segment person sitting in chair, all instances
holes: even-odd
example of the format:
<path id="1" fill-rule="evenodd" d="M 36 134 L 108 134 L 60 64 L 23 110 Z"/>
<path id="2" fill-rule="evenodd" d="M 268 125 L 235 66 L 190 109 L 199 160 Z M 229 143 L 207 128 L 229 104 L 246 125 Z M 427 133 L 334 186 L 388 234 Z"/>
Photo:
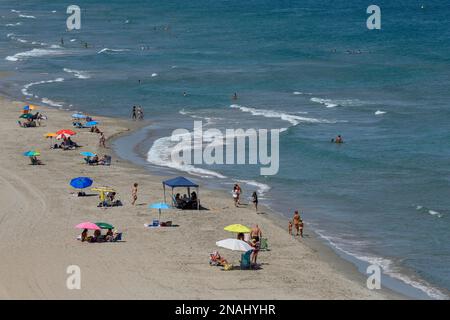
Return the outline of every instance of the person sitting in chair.
<path id="1" fill-rule="evenodd" d="M 30 159 L 32 165 L 42 165 L 42 163 L 39 159 L 38 160 L 36 156 L 31 156 Z"/>

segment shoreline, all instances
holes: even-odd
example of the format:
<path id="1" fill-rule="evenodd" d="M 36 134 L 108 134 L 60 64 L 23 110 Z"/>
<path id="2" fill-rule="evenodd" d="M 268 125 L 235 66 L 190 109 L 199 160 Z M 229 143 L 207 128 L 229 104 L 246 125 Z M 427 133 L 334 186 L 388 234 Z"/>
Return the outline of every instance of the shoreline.
<path id="1" fill-rule="evenodd" d="M 48 150 L 48 143 L 41 135 L 53 129 L 71 125 L 69 112 L 46 107 L 39 107 L 49 118 L 45 127 L 23 129 L 17 126 L 20 102 L 13 102 L 1 97 L 1 113 L 5 122 L 3 140 L 6 149 L 1 161 L 9 170 L 2 170 L 0 176 L 9 183 L 2 192 L 1 205 L 24 194 L 16 191 L 23 187 L 23 181 L 27 181 L 25 196 L 19 199 L 20 207 L 14 215 L 2 209 L 3 230 L 6 222 L 10 225 L 1 235 L 3 248 L 7 253 L 2 267 L 0 296 L 4 298 L 47 299 L 105 298 L 142 299 L 387 299 L 406 298 L 386 289 L 371 291 L 364 287 L 366 279 L 349 265 L 341 269 L 334 263 L 326 262 L 316 251 L 288 236 L 284 229 L 246 208 L 235 210 L 229 206 L 229 199 L 222 199 L 220 192 L 201 189 L 202 202 L 209 210 L 197 212 L 171 212 L 164 215 L 180 225 L 179 230 L 147 230 L 142 225 L 156 215 L 144 206 L 131 207 L 128 202 L 130 184 L 134 181 L 140 182 L 140 199 L 151 202 L 161 197 L 160 177 L 154 177 L 146 170 L 114 157 L 111 167 L 92 167 L 81 164 L 77 152 Z M 225 225 L 238 222 L 246 224 L 258 223 L 269 240 L 271 251 L 259 253 L 262 269 L 253 272 L 241 271 L 224 272 L 208 265 L 208 253 L 215 249 L 214 242 L 231 235 L 222 230 Z M 95 207 L 98 197 L 76 198 L 68 185 L 69 178 L 79 173 L 94 176 L 94 182 L 115 186 L 124 202 L 124 207 L 103 210 Z M 124 232 L 125 241 L 117 244 L 81 244 L 74 239 L 79 232 L 72 228 L 78 221 L 105 219 Z M 121 136 L 133 132 L 127 120 L 98 116 L 109 143 Z M 79 263 L 88 281 L 81 293 L 68 290 L 64 286 L 66 274 L 62 266 Z M 23 149 L 32 145 L 44 151 L 42 156 L 45 166 L 28 166 L 27 159 L 16 161 Z M 96 150 L 97 136 L 81 131 L 74 140 L 85 146 L 82 150 Z M 17 230 L 27 230 L 25 220 L 32 225 L 33 237 L 18 242 Z M 235 264 L 239 254 L 221 250 L 224 255 Z M 114 262 L 106 268 L 103 263 L 112 257 Z M 14 140 L 17 132 L 24 136 L 18 141 Z M 6 250 L 12 246 L 19 246 L 21 250 Z M 39 270 L 29 270 L 34 265 L 40 266 Z M 53 241 L 56 232 L 59 241 Z M 348 268 L 348 274 L 340 273 Z M 42 277 L 43 273 L 53 277 Z"/>
<path id="2" fill-rule="evenodd" d="M 298 237 L 294 239 L 320 255 L 322 259 L 334 267 L 341 273 L 349 278 L 364 284 L 367 279 L 362 272 L 358 271 L 359 266 L 338 254 L 337 250 L 329 245 L 324 241 L 320 239 L 319 235 L 313 230 L 305 233 L 305 237 L 302 239 Z M 148 163 L 147 164 L 152 167 L 160 168 L 160 172 L 147 168 L 143 167 L 129 159 L 121 157 L 120 146 L 115 145 L 112 149 L 115 156 L 120 158 L 131 166 L 136 166 L 148 172 L 164 175 L 162 172 L 166 170 L 170 171 L 174 171 L 182 175 L 201 181 L 210 186 L 212 183 L 208 182 L 203 178 L 171 168 L 158 166 Z M 288 219 L 280 213 L 275 211 L 266 205 L 258 204 L 259 211 L 263 212 L 258 214 L 269 222 L 277 226 L 281 232 L 286 232 L 286 227 Z M 151 123 L 147 123 L 127 132 L 121 133 L 110 139 L 109 143 L 114 144 L 118 140 L 137 133 L 137 131 L 151 128 Z M 415 299 L 406 295 L 401 292 L 386 287 L 381 290 L 397 299 Z M 211 192 L 216 193 L 218 197 L 229 198 L 229 195 L 226 190 L 216 186 Z M 144 156 L 137 151 L 144 140 L 135 143 L 132 149 L 135 153 L 136 157 L 142 160 Z M 151 134 L 149 132 L 145 138 L 149 138 Z"/>
<path id="3" fill-rule="evenodd" d="M 329 263 L 340 265 L 342 272 L 347 273 L 349 277 L 353 276 L 356 271 L 359 281 L 366 281 L 366 270 L 370 263 L 354 255 L 335 246 L 320 234 L 317 233 L 314 228 L 310 228 L 310 234 L 300 241 L 305 241 L 306 245 L 323 255 Z M 164 176 L 164 173 L 172 172 L 176 175 L 180 174 L 195 179 L 199 180 L 216 192 L 222 197 L 226 198 L 230 196 L 224 186 L 211 183 L 209 179 L 171 168 L 152 164 L 146 161 L 143 151 L 148 149 L 142 147 L 145 141 L 147 147 L 150 148 L 151 144 L 147 145 L 150 141 L 158 138 L 158 136 L 148 132 L 139 136 L 137 141 L 133 140 L 134 146 L 128 149 L 124 152 L 119 151 L 123 146 L 114 145 L 114 150 L 116 155 L 123 158 L 126 153 L 128 159 L 125 160 L 133 165 L 141 167 L 153 174 Z M 382 273 L 382 282 L 386 284 L 383 288 L 405 299 L 442 299 L 445 291 L 445 289 L 432 286 L 427 283 L 423 284 L 417 274 L 410 270 L 406 270 L 405 276 L 395 277 L 388 273 Z M 266 205 L 259 204 L 259 208 L 264 208 L 264 217 L 279 226 L 282 231 L 286 232 L 286 226 L 289 219 L 281 213 Z M 135 135 L 144 130 L 148 131 L 152 124 L 148 124 L 117 137 L 112 142 L 128 136 Z M 129 152 L 134 152 L 133 156 L 129 156 Z M 231 181 L 234 179 L 226 178 Z M 141 164 L 136 163 L 138 160 Z"/>

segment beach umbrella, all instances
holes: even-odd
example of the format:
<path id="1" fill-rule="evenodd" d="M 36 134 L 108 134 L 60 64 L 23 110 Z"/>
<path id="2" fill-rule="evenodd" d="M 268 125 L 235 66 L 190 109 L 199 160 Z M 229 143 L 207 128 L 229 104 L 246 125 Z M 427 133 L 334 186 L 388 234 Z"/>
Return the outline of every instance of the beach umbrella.
<path id="1" fill-rule="evenodd" d="M 27 157 L 40 156 L 40 152 L 34 151 L 28 151 L 22 154 Z"/>
<path id="2" fill-rule="evenodd" d="M 149 205 L 149 208 L 154 209 L 158 209 L 159 211 L 159 219 L 157 220 L 160 220 L 161 212 L 161 210 L 170 209 L 170 206 L 167 204 L 163 202 L 159 202 L 161 203 L 154 203 Z"/>
<path id="3" fill-rule="evenodd" d="M 97 230 L 101 230 L 101 228 L 95 224 L 91 222 L 83 222 L 75 226 L 75 228 L 80 229 Z"/>
<path id="4" fill-rule="evenodd" d="M 31 110 L 35 110 L 36 108 L 36 106 L 32 105 L 27 105 L 23 107 L 23 110 L 27 111 Z"/>
<path id="5" fill-rule="evenodd" d="M 63 140 L 68 138 L 72 136 L 67 134 L 61 133 L 63 134 L 58 134 L 56 137 L 57 140 Z"/>
<path id="6" fill-rule="evenodd" d="M 57 135 L 64 134 L 68 136 L 76 135 L 76 132 L 73 131 L 69 129 L 63 129 L 56 132 Z"/>
<path id="7" fill-rule="evenodd" d="M 71 180 L 70 183 L 71 186 L 77 189 L 83 189 L 89 187 L 93 184 L 93 180 L 87 177 L 79 177 Z"/>
<path id="8" fill-rule="evenodd" d="M 89 121 L 91 122 L 87 122 L 86 121 L 85 126 L 91 127 L 89 126 L 94 126 L 100 123 L 97 121 Z"/>
<path id="9" fill-rule="evenodd" d="M 244 225 L 240 224 L 234 224 L 227 226 L 223 229 L 226 231 L 237 233 L 250 233 L 251 231 L 251 229 Z"/>
<path id="10" fill-rule="evenodd" d="M 33 117 L 33 116 L 34 115 L 30 114 L 26 113 L 28 114 L 23 114 L 18 118 L 29 119 Z"/>
<path id="11" fill-rule="evenodd" d="M 91 152 L 80 152 L 80 155 L 87 157 L 93 157 L 97 155 Z"/>
<path id="12" fill-rule="evenodd" d="M 57 134 L 55 133 L 47 133 L 43 136 L 47 138 L 52 138 L 57 136 Z"/>
<path id="13" fill-rule="evenodd" d="M 234 239 L 228 238 L 230 239 L 226 239 L 219 241 L 216 242 L 216 245 L 220 247 L 235 251 L 242 251 L 246 252 L 253 249 L 249 244 L 241 240 Z"/>
<path id="14" fill-rule="evenodd" d="M 110 224 L 103 222 L 96 222 L 95 224 L 102 229 L 115 229 L 113 228 L 115 227 Z"/>
<path id="15" fill-rule="evenodd" d="M 76 113 L 72 115 L 72 118 L 81 119 L 85 119 L 86 117 L 87 116 L 79 113 Z"/>
<path id="16" fill-rule="evenodd" d="M 105 193 L 110 192 L 117 192 L 112 188 L 108 187 L 104 186 L 105 187 L 98 187 L 90 189 L 93 191 L 99 192 L 101 202 L 105 200 Z"/>

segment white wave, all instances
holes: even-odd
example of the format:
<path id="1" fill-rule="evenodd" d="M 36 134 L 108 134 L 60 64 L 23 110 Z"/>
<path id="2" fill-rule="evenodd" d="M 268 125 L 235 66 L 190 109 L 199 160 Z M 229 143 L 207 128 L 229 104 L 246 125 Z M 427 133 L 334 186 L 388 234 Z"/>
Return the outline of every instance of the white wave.
<path id="1" fill-rule="evenodd" d="M 31 15 L 29 15 L 19 14 L 19 17 L 24 18 L 32 19 L 36 19 L 36 17 Z"/>
<path id="2" fill-rule="evenodd" d="M 325 240 L 333 247 L 339 251 L 343 252 L 348 255 L 362 261 L 379 266 L 383 271 L 384 273 L 392 278 L 399 280 L 427 294 L 430 298 L 437 299 L 447 299 L 448 297 L 438 289 L 433 287 L 424 281 L 415 280 L 408 276 L 398 271 L 398 268 L 395 267 L 393 261 L 385 258 L 375 256 L 363 255 L 357 254 L 348 250 L 344 249 L 342 245 L 337 243 L 343 241 L 337 237 L 325 236 L 321 230 L 314 230 L 321 238 Z M 351 241 L 352 245 L 355 241 Z"/>
<path id="3" fill-rule="evenodd" d="M 29 97 L 33 97 L 38 98 L 38 96 L 34 95 L 33 94 L 28 92 L 28 89 L 33 86 L 38 85 L 49 83 L 57 82 L 61 82 L 65 80 L 62 78 L 57 78 L 53 80 L 46 80 L 42 81 L 34 82 L 24 85 L 24 86 L 21 90 L 22 94 Z"/>
<path id="4" fill-rule="evenodd" d="M 64 52 L 60 50 L 46 49 L 36 49 L 36 48 L 29 51 L 21 52 L 20 52 L 12 56 L 7 56 L 5 59 L 9 61 L 15 62 L 21 60 L 31 57 L 53 56 L 65 54 L 64 53 Z"/>
<path id="5" fill-rule="evenodd" d="M 58 12 L 55 10 L 50 11 L 53 13 L 54 13 Z"/>
<path id="6" fill-rule="evenodd" d="M 41 101 L 46 104 L 54 107 L 63 107 L 63 103 L 61 102 L 56 102 L 51 100 L 47 98 L 42 98 Z"/>
<path id="7" fill-rule="evenodd" d="M 156 73 L 152 73 L 151 77 L 155 77 L 159 75 Z"/>
<path id="8" fill-rule="evenodd" d="M 428 210 L 428 213 L 431 215 L 439 217 L 437 218 L 442 218 L 443 215 L 440 213 L 436 211 L 432 210 Z"/>
<path id="9" fill-rule="evenodd" d="M 28 41 L 17 37 L 14 33 L 8 33 L 7 36 L 8 38 L 16 41 L 22 43 L 28 43 Z"/>
<path id="10" fill-rule="evenodd" d="M 74 42 L 78 39 L 70 39 L 70 42 Z"/>
<path id="11" fill-rule="evenodd" d="M 338 104 L 334 103 L 333 100 L 329 99 L 325 99 L 313 97 L 313 98 L 310 99 L 310 101 L 321 104 L 325 105 L 328 108 L 332 108 L 338 106 Z"/>
<path id="12" fill-rule="evenodd" d="M 182 115 L 186 115 L 194 119 L 206 120 L 206 124 L 204 125 L 210 125 L 222 120 L 223 120 L 223 118 L 213 117 L 200 116 L 193 114 L 190 112 L 186 111 L 183 109 L 178 112 Z"/>
<path id="13" fill-rule="evenodd" d="M 271 188 L 266 184 L 262 183 L 252 180 L 236 180 L 239 182 L 249 185 L 257 187 L 257 191 L 260 196 L 262 196 L 268 192 Z"/>
<path id="14" fill-rule="evenodd" d="M 226 178 L 226 177 L 216 172 L 209 170 L 196 167 L 190 164 L 181 163 L 172 158 L 171 156 L 173 149 L 175 146 L 179 147 L 181 142 L 177 142 L 171 141 L 173 137 L 169 136 L 170 137 L 163 137 L 155 140 L 151 148 L 148 152 L 147 157 L 147 161 L 153 164 L 160 166 L 167 167 L 175 169 L 195 175 L 203 177 L 207 177 Z M 192 146 L 188 145 L 181 145 L 180 151 L 189 152 L 192 150 Z"/>
<path id="15" fill-rule="evenodd" d="M 119 52 L 130 51 L 130 49 L 116 49 L 104 48 L 97 52 L 98 54 L 112 52 Z"/>
<path id="16" fill-rule="evenodd" d="M 420 205 L 417 205 L 416 208 L 416 210 L 421 211 L 423 213 L 427 213 L 433 216 L 435 216 L 439 218 L 442 218 L 444 215 L 441 213 L 435 210 L 430 209 Z"/>
<path id="17" fill-rule="evenodd" d="M 64 68 L 63 71 L 73 74 L 76 78 L 83 79 L 88 79 L 92 77 L 85 71 L 81 71 L 72 69 Z"/>
<path id="18" fill-rule="evenodd" d="M 16 22 L 18 23 L 13 23 L 5 24 L 6 27 L 12 27 L 22 25 L 22 23 L 20 22 Z"/>
<path id="19" fill-rule="evenodd" d="M 311 93 L 307 93 L 298 91 L 294 91 L 293 94 L 296 95 L 311 95 Z"/>
<path id="20" fill-rule="evenodd" d="M 230 106 L 232 108 L 239 109 L 243 112 L 247 112 L 253 115 L 258 116 L 262 116 L 268 118 L 278 118 L 288 122 L 295 126 L 301 123 L 335 123 L 335 122 L 323 119 L 318 119 L 298 116 L 278 111 L 252 108 L 240 106 L 235 104 Z"/>
<path id="21" fill-rule="evenodd" d="M 12 9 L 9 11 L 16 13 L 20 13 L 21 11 L 13 9 Z"/>
<path id="22" fill-rule="evenodd" d="M 377 110 L 375 113 L 375 115 L 381 115 L 387 113 L 385 111 Z"/>

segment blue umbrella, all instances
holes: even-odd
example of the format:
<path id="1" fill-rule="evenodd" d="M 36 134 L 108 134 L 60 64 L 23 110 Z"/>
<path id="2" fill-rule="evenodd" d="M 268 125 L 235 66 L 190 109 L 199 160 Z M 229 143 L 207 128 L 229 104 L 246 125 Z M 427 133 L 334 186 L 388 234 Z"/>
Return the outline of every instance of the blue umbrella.
<path id="1" fill-rule="evenodd" d="M 91 152 L 80 152 L 80 155 L 88 157 L 93 157 L 97 154 L 95 154 Z"/>
<path id="2" fill-rule="evenodd" d="M 163 202 L 159 203 L 154 203 L 149 205 L 149 208 L 154 209 L 158 209 L 159 211 L 159 219 L 160 221 L 161 209 L 170 209 L 170 206 L 167 204 Z"/>
<path id="3" fill-rule="evenodd" d="M 93 184 L 93 180 L 87 177 L 79 177 L 71 180 L 70 185 L 75 188 L 78 189 L 83 189 L 89 187 Z"/>
<path id="4" fill-rule="evenodd" d="M 73 118 L 82 119 L 86 118 L 86 117 L 85 115 L 78 113 L 76 113 L 72 115 Z"/>
<path id="5" fill-rule="evenodd" d="M 87 122 L 86 121 L 85 126 L 94 126 L 100 123 L 97 121 L 89 121 L 91 122 Z"/>
<path id="6" fill-rule="evenodd" d="M 23 110 L 27 110 L 26 111 L 30 110 L 30 109 L 29 105 L 27 105 L 23 107 Z"/>
<path id="7" fill-rule="evenodd" d="M 35 151 L 31 151 L 33 150 L 25 152 L 22 154 L 27 157 L 39 156 L 40 154 L 39 152 Z"/>

